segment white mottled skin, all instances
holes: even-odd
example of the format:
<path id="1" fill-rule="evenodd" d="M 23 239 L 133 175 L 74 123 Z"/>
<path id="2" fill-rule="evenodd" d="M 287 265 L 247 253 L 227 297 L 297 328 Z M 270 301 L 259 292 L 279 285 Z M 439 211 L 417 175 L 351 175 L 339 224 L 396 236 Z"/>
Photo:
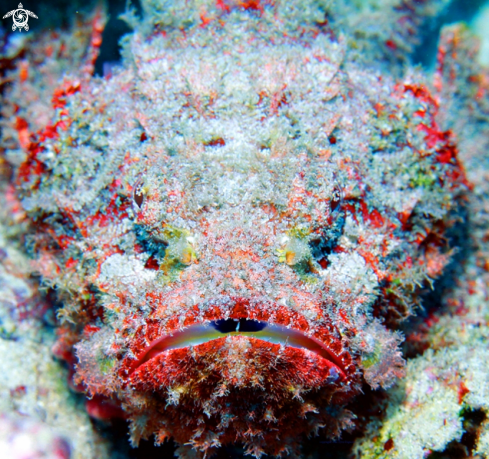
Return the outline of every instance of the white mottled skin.
<path id="1" fill-rule="evenodd" d="M 37 266 L 45 282 L 55 286 L 64 306 L 58 313 L 66 331 L 63 338 L 77 349 L 77 379 L 91 392 L 119 399 L 132 421 L 132 441 L 156 432 L 160 440 L 188 428 L 187 441 L 203 454 L 211 451 L 232 433 L 255 455 L 297 450 L 297 438 L 274 439 L 280 446 L 266 444 L 273 433 L 250 415 L 248 430 L 238 425 L 240 407 L 229 398 L 224 412 L 222 397 L 234 391 L 257 390 L 253 379 L 267 381 L 269 370 L 246 356 L 256 345 L 245 337 L 227 337 L 220 364 L 221 376 L 209 398 L 189 395 L 196 416 L 180 416 L 178 428 L 160 401 L 185 412 L 188 394 L 202 382 L 189 380 L 182 387 L 148 379 L 146 391 L 133 391 L 127 380 L 127 365 L 152 343 L 144 331 L 156 322 L 160 337 L 183 327 L 191 315 L 202 323 L 214 304 L 219 305 L 223 320 L 229 317 L 238 300 L 247 302 L 249 318 L 255 308 L 266 308 L 272 323 L 284 309 L 307 323 L 310 337 L 325 329 L 341 348 L 337 357 L 351 370 L 339 394 L 357 390 L 362 380 L 374 387 L 388 387 L 404 372 L 396 323 L 413 311 L 419 287 L 439 274 L 448 259 L 448 249 L 427 239 L 431 232 L 436 240 L 453 222 L 459 199 L 466 189 L 457 159 L 440 161 L 441 152 L 453 145 L 436 130 L 438 110 L 421 74 L 410 73 L 397 80 L 386 72 L 387 63 L 365 66 L 369 53 L 358 59 L 362 44 L 352 45 L 357 29 L 325 2 L 279 2 L 253 9 L 231 2 L 224 8 L 209 1 L 182 5 L 146 1 L 144 19 L 138 22 L 128 13 L 135 26 L 134 34 L 123 39 L 124 64 L 109 78 L 80 79 L 67 75 L 65 85 L 81 81 L 81 89 L 68 96 L 66 106 L 54 113 L 52 122 L 65 120 L 67 126 L 43 141 L 35 159 L 45 166 L 42 172 L 20 177 L 19 196 L 29 217 L 37 222 L 30 235 Z M 286 403 L 300 403 L 307 434 L 327 424 L 331 437 L 350 423 L 351 415 L 325 401 L 330 385 L 325 381 L 315 400 L 301 399 L 315 386 L 304 377 L 304 388 L 291 383 L 287 393 L 281 392 L 286 373 L 270 393 L 258 393 L 268 419 Z M 411 10 L 416 25 L 427 12 L 422 5 Z M 318 240 L 329 249 L 319 257 L 313 246 Z M 255 430 L 268 437 L 250 441 L 247 432 Z M 273 422 L 298 421 L 294 411 Z M 328 25 L 326 13 L 336 15 L 337 25 Z M 444 2 L 428 2 L 435 10 Z M 30 118 L 22 105 L 18 114 Z M 392 59 L 401 59 L 400 47 Z M 194 420 L 200 427 L 188 427 Z"/>

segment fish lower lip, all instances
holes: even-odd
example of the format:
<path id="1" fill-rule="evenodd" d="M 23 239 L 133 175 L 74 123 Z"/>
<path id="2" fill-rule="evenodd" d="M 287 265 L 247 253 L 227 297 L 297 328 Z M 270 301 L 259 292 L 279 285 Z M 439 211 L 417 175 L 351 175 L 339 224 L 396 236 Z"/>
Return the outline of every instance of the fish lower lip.
<path id="1" fill-rule="evenodd" d="M 282 325 L 272 324 L 266 322 L 242 318 L 240 319 L 224 319 L 212 321 L 201 324 L 195 324 L 183 329 L 161 337 L 153 341 L 137 359 L 132 366 L 132 373 L 150 360 L 155 358 L 167 351 L 200 345 L 213 340 L 229 336 L 243 336 L 285 346 L 307 350 L 312 352 L 328 361 L 341 379 L 345 379 L 346 375 L 341 359 L 321 341 L 302 332 Z"/>

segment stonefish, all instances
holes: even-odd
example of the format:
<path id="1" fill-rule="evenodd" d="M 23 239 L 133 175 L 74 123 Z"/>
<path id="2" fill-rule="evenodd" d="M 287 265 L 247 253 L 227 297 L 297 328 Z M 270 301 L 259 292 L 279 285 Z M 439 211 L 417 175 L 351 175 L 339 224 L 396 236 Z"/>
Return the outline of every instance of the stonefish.
<path id="1" fill-rule="evenodd" d="M 123 62 L 102 78 L 92 76 L 104 22 L 100 12 L 71 32 L 48 33 L 24 43 L 22 52 L 10 61 L 2 108 L 4 158 L 14 169 L 8 200 L 25 232 L 26 245 L 44 285 L 57 292 L 58 338 L 55 352 L 72 366 L 75 386 L 87 393 L 92 411 L 102 417 L 120 415 L 129 420 L 133 444 L 154 434 L 157 444 L 172 436 L 179 445 L 180 457 L 209 457 L 220 445 L 239 442 L 254 456 L 297 454 L 304 436 L 319 433 L 333 438 L 353 425 L 355 416 L 347 407 L 364 385 L 386 388 L 404 373 L 398 326 L 418 305 L 420 288 L 439 276 L 451 257 L 445 234 L 459 217 L 461 200 L 469 187 L 457 156 L 456 137 L 439 123 L 442 60 L 433 85 L 420 72 L 402 70 L 423 17 L 440 9 L 446 1 L 389 1 L 379 19 L 345 1 L 341 6 L 320 0 L 199 0 L 185 1 L 143 0 L 144 19 L 125 14 L 135 31 L 123 39 Z"/>

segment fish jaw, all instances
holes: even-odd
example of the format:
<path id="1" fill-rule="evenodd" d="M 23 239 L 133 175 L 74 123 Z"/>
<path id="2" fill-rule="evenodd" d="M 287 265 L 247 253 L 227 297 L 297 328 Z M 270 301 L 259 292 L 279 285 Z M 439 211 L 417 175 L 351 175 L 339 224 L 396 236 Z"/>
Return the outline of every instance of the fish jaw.
<path id="1" fill-rule="evenodd" d="M 203 313 L 195 307 L 184 319 L 185 326 L 162 332 L 157 320 L 148 320 L 139 330 L 133 342 L 131 353 L 135 358 L 127 359 L 127 364 L 123 366 L 122 373 L 130 377 L 148 365 L 153 360 L 157 360 L 163 355 L 179 349 L 196 348 L 217 341 L 222 342 L 223 338 L 231 343 L 236 338 L 263 343 L 259 345 L 273 347 L 278 345 L 280 349 L 293 348 L 301 350 L 325 361 L 325 366 L 331 369 L 331 377 L 349 385 L 355 378 L 355 366 L 351 356 L 345 349 L 337 329 L 332 324 L 331 320 L 324 319 L 321 325 L 311 324 L 299 313 L 277 304 L 253 301 L 241 298 L 229 298 L 225 307 L 222 308 L 223 298 L 216 302 L 211 301 L 202 307 Z"/>
<path id="2" fill-rule="evenodd" d="M 133 347 L 130 354 L 137 357 L 124 359 L 119 371 L 120 380 L 124 381 L 121 393 L 126 401 L 133 397 L 143 401 L 141 405 L 131 404 L 131 419 L 146 416 L 161 422 L 157 429 L 164 437 L 165 430 L 180 443 L 195 442 L 196 447 L 205 447 L 201 440 L 212 434 L 221 445 L 236 441 L 246 443 L 250 441 L 250 432 L 260 432 L 259 443 L 272 454 L 279 454 L 291 439 L 296 439 L 302 434 L 310 434 L 319 423 L 327 428 L 328 435 L 337 433 L 351 421 L 347 411 L 340 417 L 333 415 L 359 391 L 361 378 L 353 359 L 342 343 L 340 335 L 333 325 L 325 320 L 322 326 L 310 324 L 301 314 L 279 305 L 264 304 L 243 299 L 229 299 L 231 306 L 223 307 L 207 304 L 203 323 L 197 313 L 187 315 L 184 328 L 167 331 L 162 335 L 157 321 L 148 321 L 131 342 L 141 344 L 141 348 Z M 216 323 L 225 316 L 230 321 L 248 320 L 265 327 L 257 332 L 238 331 L 222 333 L 215 329 Z M 281 336 L 275 342 L 271 338 L 273 334 Z M 192 344 L 192 337 L 204 342 Z"/>

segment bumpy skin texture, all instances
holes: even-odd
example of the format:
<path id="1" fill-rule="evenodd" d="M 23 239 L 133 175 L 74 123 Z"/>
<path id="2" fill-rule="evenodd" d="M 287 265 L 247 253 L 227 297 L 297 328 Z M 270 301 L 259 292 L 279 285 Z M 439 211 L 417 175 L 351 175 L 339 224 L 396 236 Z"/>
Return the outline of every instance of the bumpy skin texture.
<path id="1" fill-rule="evenodd" d="M 29 63 L 46 51 L 44 42 L 35 43 L 16 72 L 18 79 L 4 109 L 5 138 L 20 147 L 8 146 L 10 158 L 22 158 L 16 173 L 17 191 L 25 211 L 33 224 L 27 241 L 45 283 L 55 287 L 62 302 L 57 353 L 76 367 L 75 382 L 98 401 L 98 417 L 123 416 L 130 420 L 133 443 L 154 434 L 158 443 L 172 436 L 181 445 L 180 456 L 209 454 L 220 445 L 240 441 L 253 455 L 296 453 L 302 436 L 322 431 L 333 438 L 352 424 L 353 415 L 345 407 L 365 381 L 374 388 L 390 386 L 404 372 L 397 323 L 413 312 L 419 288 L 439 275 L 451 256 L 443 235 L 457 218 L 458 204 L 467 187 L 452 135 L 438 127 L 439 103 L 418 74 L 395 80 L 355 63 L 341 29 L 328 26 L 328 6 L 319 2 L 188 2 L 184 5 L 150 1 L 144 3 L 145 17 L 140 23 L 128 14 L 137 29 L 124 43 L 124 64 L 106 78 L 88 78 L 99 38 L 101 20 L 97 16 L 87 52 L 78 58 L 82 71 L 69 77 L 63 69 Z M 48 84 L 64 73 L 66 77 L 53 88 L 52 115 L 43 124 L 21 101 L 27 96 L 46 100 L 29 81 L 40 68 L 49 70 L 39 77 Z M 222 325 L 240 324 L 243 328 L 232 333 L 209 332 Z M 258 324 L 266 335 L 248 331 Z M 271 340 L 266 331 L 279 330 Z M 204 342 L 194 341 L 204 332 Z"/>
<path id="2" fill-rule="evenodd" d="M 487 388 L 487 361 L 489 353 L 488 309 L 489 305 L 489 180 L 489 68 L 482 68 L 477 61 L 479 44 L 463 25 L 446 26 L 441 33 L 438 57 L 437 87 L 445 108 L 440 118 L 440 124 L 453 130 L 459 140 L 460 156 L 472 188 L 467 202 L 466 235 L 463 256 L 457 255 L 455 281 L 443 294 L 440 307 L 430 310 L 418 324 L 406 337 L 406 346 L 412 355 L 417 351 L 418 355 L 407 363 L 406 376 L 384 394 L 383 400 L 372 417 L 363 438 L 357 440 L 352 450 L 357 458 L 368 459 L 396 458 L 401 459 L 425 458 L 435 451 L 441 453 L 439 457 L 453 457 L 458 453 L 466 457 L 489 458 L 489 400 Z"/>

